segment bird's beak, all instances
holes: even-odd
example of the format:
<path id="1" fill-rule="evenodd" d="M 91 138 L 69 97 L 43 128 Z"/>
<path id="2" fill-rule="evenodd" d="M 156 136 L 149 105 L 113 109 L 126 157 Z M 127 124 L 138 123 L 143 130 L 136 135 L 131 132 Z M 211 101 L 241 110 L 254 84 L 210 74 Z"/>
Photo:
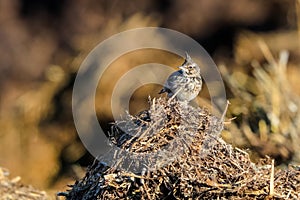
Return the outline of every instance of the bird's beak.
<path id="1" fill-rule="evenodd" d="M 183 70 L 186 68 L 183 66 L 179 66 L 180 69 Z"/>

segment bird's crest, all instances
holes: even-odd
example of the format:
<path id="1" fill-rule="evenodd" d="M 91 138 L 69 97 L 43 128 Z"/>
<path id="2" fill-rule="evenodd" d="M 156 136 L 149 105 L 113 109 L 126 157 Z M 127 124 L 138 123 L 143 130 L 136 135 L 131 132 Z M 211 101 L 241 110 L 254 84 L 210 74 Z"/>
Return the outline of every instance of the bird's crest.
<path id="1" fill-rule="evenodd" d="M 194 62 L 187 52 L 185 52 L 185 60 L 183 64 L 182 63 L 183 66 L 189 63 L 192 64 L 190 63 L 194 63 Z"/>

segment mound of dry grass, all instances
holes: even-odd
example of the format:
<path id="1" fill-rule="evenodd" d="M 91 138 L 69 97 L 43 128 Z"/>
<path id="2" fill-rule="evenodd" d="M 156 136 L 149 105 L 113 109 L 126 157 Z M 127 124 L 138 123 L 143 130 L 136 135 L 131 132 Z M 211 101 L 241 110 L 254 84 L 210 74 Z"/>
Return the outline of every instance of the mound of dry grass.
<path id="1" fill-rule="evenodd" d="M 58 194 L 69 200 L 82 199 L 211 199 L 300 199 L 300 167 L 291 167 L 285 170 L 274 169 L 274 163 L 270 158 L 262 159 L 256 164 L 251 161 L 247 153 L 228 144 L 219 136 L 223 126 L 223 120 L 212 115 L 205 109 L 195 107 L 169 99 L 160 98 L 151 100 L 149 111 L 142 112 L 139 116 L 128 116 L 123 120 L 115 123 L 110 134 L 110 140 L 121 149 L 131 153 L 126 158 L 116 152 L 117 163 L 109 167 L 105 162 L 105 157 L 95 160 L 94 164 L 89 167 L 84 178 L 76 182 L 69 191 Z"/>

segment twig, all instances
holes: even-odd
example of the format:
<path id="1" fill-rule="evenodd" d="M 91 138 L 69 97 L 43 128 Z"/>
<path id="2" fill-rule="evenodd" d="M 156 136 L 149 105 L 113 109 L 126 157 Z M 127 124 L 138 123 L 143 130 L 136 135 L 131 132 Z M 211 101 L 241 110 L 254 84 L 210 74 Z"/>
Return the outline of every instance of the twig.
<path id="1" fill-rule="evenodd" d="M 272 197 L 274 196 L 274 159 L 272 159 L 271 173 L 270 182 L 270 187 L 269 196 Z"/>
<path id="2" fill-rule="evenodd" d="M 225 118 L 226 112 L 227 114 L 228 107 L 230 103 L 229 100 L 227 100 L 226 105 L 226 106 L 223 113 L 221 117 L 221 122 L 223 122 Z"/>

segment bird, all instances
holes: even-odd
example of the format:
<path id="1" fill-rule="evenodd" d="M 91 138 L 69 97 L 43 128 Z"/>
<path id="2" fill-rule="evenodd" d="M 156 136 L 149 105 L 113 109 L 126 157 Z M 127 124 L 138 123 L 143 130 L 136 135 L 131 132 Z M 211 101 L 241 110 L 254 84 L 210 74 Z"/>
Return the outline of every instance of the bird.
<path id="1" fill-rule="evenodd" d="M 202 88 L 202 80 L 200 71 L 200 67 L 194 62 L 187 52 L 185 52 L 186 57 L 184 62 L 182 65 L 178 67 L 180 70 L 173 72 L 168 78 L 159 94 L 166 93 L 167 93 L 168 98 L 175 96 L 177 100 L 182 101 L 190 102 L 191 100 L 195 99 L 197 95 L 198 95 Z"/>

